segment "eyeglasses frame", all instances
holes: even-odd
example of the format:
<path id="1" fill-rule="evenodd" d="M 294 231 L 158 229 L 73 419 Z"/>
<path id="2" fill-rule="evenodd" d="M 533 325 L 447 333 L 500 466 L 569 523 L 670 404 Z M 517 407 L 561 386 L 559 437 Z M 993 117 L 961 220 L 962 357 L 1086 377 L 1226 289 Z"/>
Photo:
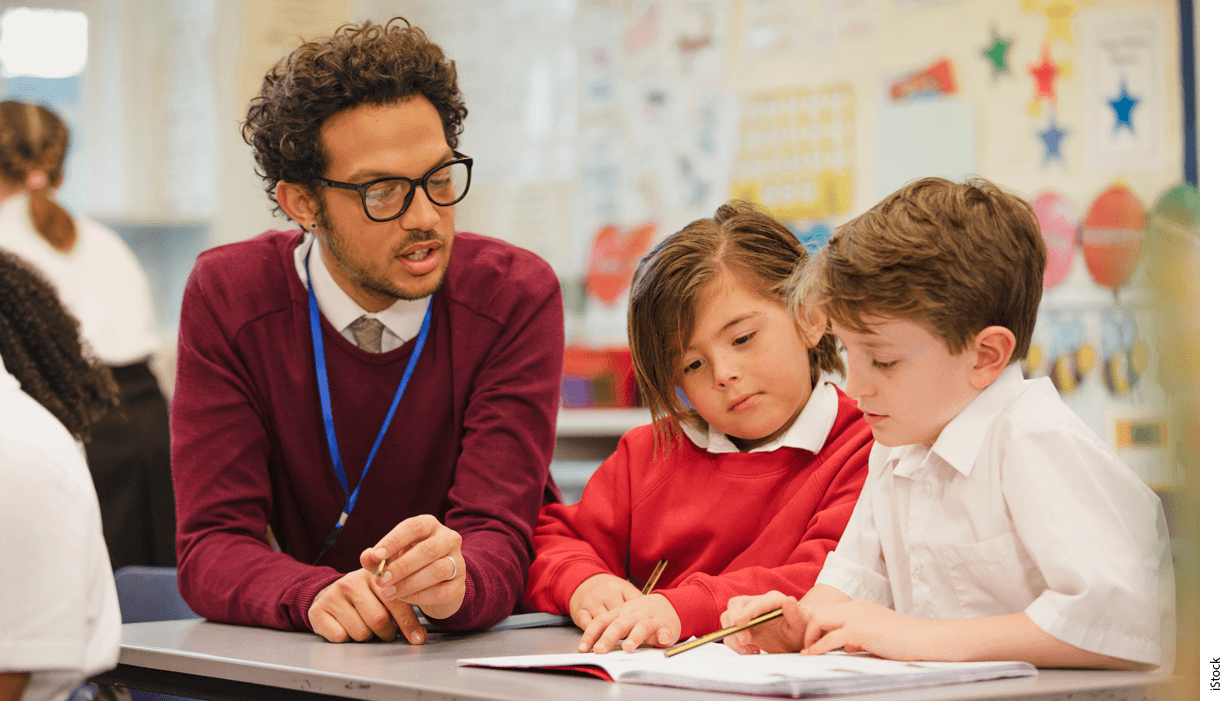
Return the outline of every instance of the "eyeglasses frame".
<path id="1" fill-rule="evenodd" d="M 394 220 L 403 215 L 410 205 L 417 190 L 421 188 L 430 202 L 441 207 L 454 205 L 464 199 L 470 187 L 473 159 L 454 150 L 454 158 L 431 169 L 422 178 L 414 179 L 398 176 L 389 176 L 377 178 L 357 184 L 320 178 L 313 179 L 314 184 L 340 189 L 358 192 L 360 196 L 360 202 L 365 214 L 371 221 L 380 223 Z M 372 216 L 367 208 L 366 197 L 368 189 L 376 184 L 395 180 L 409 182 L 410 188 L 399 210 L 395 215 L 381 219 Z M 441 204 L 435 201 L 423 184 L 435 173 L 445 168 L 460 164 L 464 165 L 467 170 L 466 189 L 450 204 Z"/>

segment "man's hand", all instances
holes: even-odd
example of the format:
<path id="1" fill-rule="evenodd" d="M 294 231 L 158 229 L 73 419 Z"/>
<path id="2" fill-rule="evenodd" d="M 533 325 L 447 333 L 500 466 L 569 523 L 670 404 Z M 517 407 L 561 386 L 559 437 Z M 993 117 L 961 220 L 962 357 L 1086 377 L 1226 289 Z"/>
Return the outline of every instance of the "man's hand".
<path id="1" fill-rule="evenodd" d="M 586 629 L 595 618 L 635 598 L 642 596 L 639 589 L 623 578 L 610 574 L 598 574 L 588 578 L 579 585 L 570 598 L 569 613 L 573 621 L 579 628 Z"/>
<path id="2" fill-rule="evenodd" d="M 381 561 L 388 560 L 383 574 L 376 583 L 380 598 L 388 605 L 396 601 L 417 605 L 424 614 L 437 619 L 445 619 L 457 612 L 464 601 L 466 563 L 461 553 L 462 536 L 440 523 L 433 515 L 421 515 L 404 520 L 396 526 L 374 546 L 361 553 L 360 564 L 374 577 Z"/>
<path id="3" fill-rule="evenodd" d="M 411 605 L 398 601 L 382 601 L 379 595 L 379 586 L 372 575 L 365 570 L 355 570 L 319 591 L 309 609 L 308 615 L 313 631 L 332 642 L 367 641 L 374 635 L 387 642 L 395 639 L 399 630 L 411 644 L 422 644 L 426 634 Z"/>
<path id="4" fill-rule="evenodd" d="M 594 653 L 602 654 L 612 650 L 619 640 L 624 639 L 622 646 L 623 651 L 631 652 L 644 643 L 657 647 L 666 647 L 677 641 L 681 633 L 681 622 L 677 613 L 667 598 L 660 594 L 640 595 L 637 591 L 638 596 L 595 617 L 586 628 L 578 647 L 580 653 L 592 649 Z"/>

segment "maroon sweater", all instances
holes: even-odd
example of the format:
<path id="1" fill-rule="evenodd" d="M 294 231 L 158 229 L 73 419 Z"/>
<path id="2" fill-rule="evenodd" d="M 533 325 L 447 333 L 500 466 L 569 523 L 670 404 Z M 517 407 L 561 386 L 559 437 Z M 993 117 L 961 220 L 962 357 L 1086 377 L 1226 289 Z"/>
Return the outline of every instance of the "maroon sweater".
<path id="1" fill-rule="evenodd" d="M 446 277 L 434 298 L 430 330 L 422 355 L 339 539 L 317 567 L 310 566 L 343 507 L 345 498 L 329 456 L 315 375 L 306 290 L 296 273 L 291 251 L 301 242 L 301 232 L 288 230 L 213 249 L 200 255 L 186 285 L 181 315 L 175 392 L 171 406 L 172 463 L 177 505 L 180 591 L 193 610 L 211 620 L 286 629 L 310 630 L 307 612 L 316 593 L 345 573 L 359 568 L 359 554 L 408 516 L 431 514 L 462 535 L 467 568 L 465 600 L 457 614 L 437 624 L 450 629 L 486 628 L 509 614 L 522 596 L 531 554 L 531 538 L 539 507 L 559 499 L 549 473 L 562 367 L 563 317 L 560 287 L 551 267 L 535 255 L 495 239 L 457 232 Z M 355 487 L 414 345 L 413 341 L 385 354 L 366 354 L 321 319 L 337 438 L 349 486 Z M 275 555 L 265 537 L 268 524 L 284 552 Z"/>

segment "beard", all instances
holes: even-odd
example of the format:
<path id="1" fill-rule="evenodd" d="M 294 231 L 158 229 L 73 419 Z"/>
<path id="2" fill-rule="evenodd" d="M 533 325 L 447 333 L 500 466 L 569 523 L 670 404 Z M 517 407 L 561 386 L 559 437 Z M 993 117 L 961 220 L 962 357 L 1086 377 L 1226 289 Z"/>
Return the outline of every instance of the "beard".
<path id="1" fill-rule="evenodd" d="M 367 263 L 358 255 L 358 251 L 352 240 L 336 234 L 334 224 L 325 202 L 320 198 L 318 202 L 317 218 L 319 226 L 315 233 L 323 246 L 328 250 L 339 267 L 356 285 L 371 292 L 395 299 L 408 300 L 422 299 L 435 293 L 442 284 L 447 267 L 447 257 L 442 261 L 439 281 L 428 290 L 412 292 L 401 288 L 376 270 L 374 265 Z M 441 242 L 440 252 L 448 251 L 443 240 L 433 231 L 412 230 L 407 232 L 404 240 L 388 254 L 390 259 L 412 244 L 436 240 Z"/>

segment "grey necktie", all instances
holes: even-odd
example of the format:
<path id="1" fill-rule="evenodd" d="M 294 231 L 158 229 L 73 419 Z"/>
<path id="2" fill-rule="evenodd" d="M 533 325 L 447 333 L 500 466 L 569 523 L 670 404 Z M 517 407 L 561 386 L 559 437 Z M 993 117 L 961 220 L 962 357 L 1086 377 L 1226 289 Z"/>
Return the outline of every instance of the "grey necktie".
<path id="1" fill-rule="evenodd" d="M 360 317 L 353 322 L 349 327 L 354 335 L 357 344 L 360 349 L 370 353 L 380 353 L 382 348 L 383 324 L 374 318 Z"/>

